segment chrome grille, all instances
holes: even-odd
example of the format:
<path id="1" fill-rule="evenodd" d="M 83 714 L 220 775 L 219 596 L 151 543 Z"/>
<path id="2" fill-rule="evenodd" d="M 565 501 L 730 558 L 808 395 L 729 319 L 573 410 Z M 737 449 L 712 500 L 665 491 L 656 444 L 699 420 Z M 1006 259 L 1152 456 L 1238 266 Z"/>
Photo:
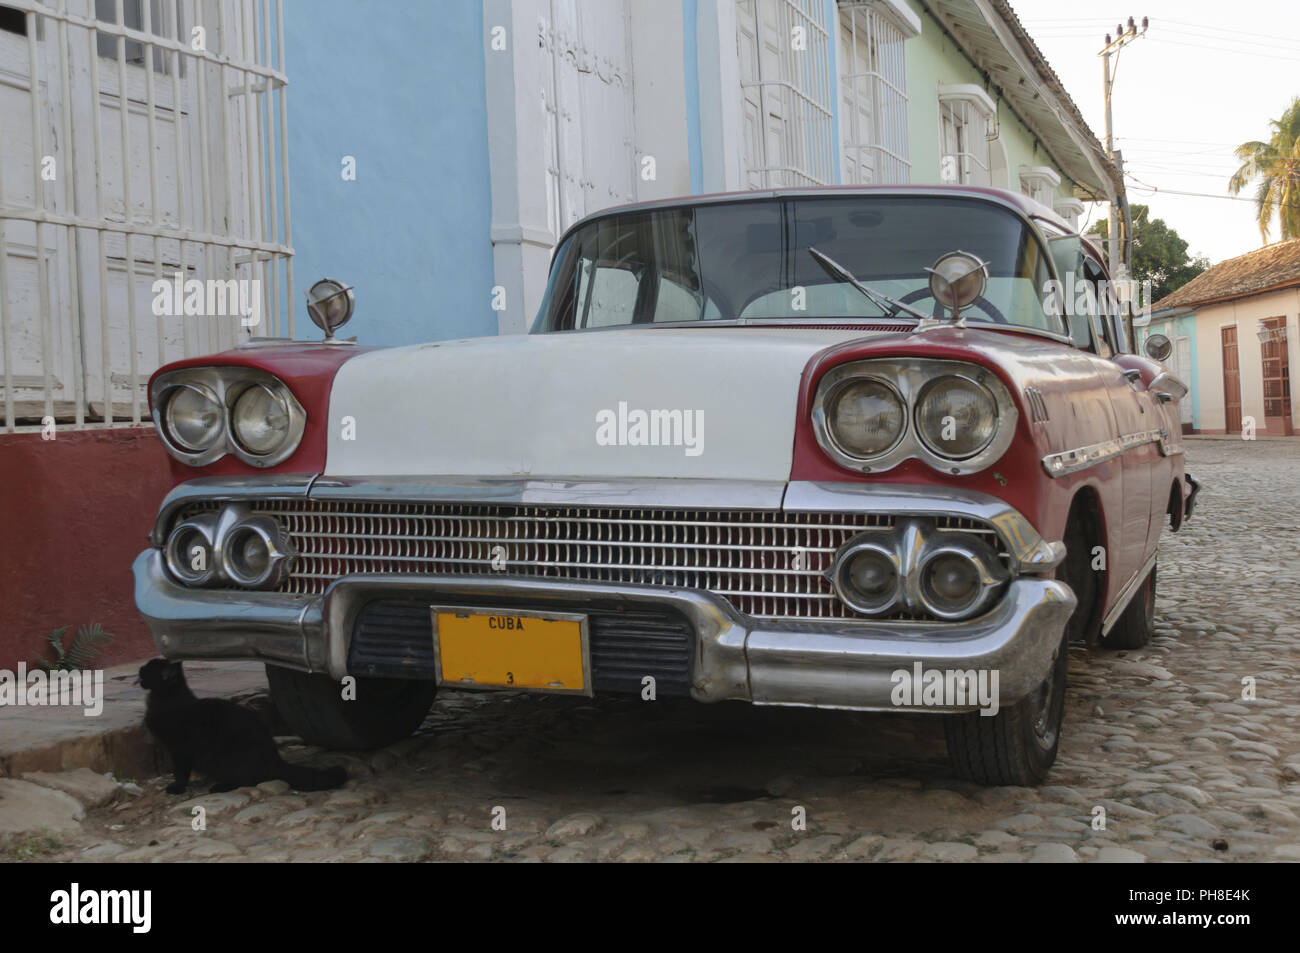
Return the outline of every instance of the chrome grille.
<path id="1" fill-rule="evenodd" d="M 726 598 L 740 612 L 757 618 L 791 620 L 863 618 L 840 602 L 825 575 L 838 548 L 860 531 L 894 525 L 890 515 L 513 505 L 269 500 L 250 504 L 251 512 L 276 517 L 288 531 L 298 554 L 280 591 L 320 595 L 334 579 L 353 574 L 501 574 L 571 580 L 643 584 L 705 590 Z M 938 517 L 937 529 L 981 535 L 996 551 L 1002 548 L 994 530 L 982 522 L 956 517 Z M 217 502 L 187 505 L 176 517 L 177 522 L 201 511 L 218 509 Z M 901 612 L 889 618 L 926 618 Z"/>

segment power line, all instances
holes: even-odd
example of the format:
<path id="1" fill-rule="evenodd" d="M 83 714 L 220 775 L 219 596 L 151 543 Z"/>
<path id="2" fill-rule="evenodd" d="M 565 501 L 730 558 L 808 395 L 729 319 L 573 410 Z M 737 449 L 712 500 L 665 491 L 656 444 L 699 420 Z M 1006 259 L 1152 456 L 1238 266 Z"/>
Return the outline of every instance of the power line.
<path id="1" fill-rule="evenodd" d="M 1261 39 L 1257 40 L 1236 39 L 1213 34 L 1199 33 L 1174 27 L 1162 29 L 1162 34 L 1171 33 L 1180 36 L 1184 36 L 1202 40 L 1232 43 L 1239 47 L 1246 46 L 1253 48 L 1263 47 L 1271 49 L 1294 50 L 1299 41 L 1289 44 L 1280 44 L 1265 42 Z"/>
<path id="2" fill-rule="evenodd" d="M 1209 50 L 1219 53 L 1237 54 L 1295 62 L 1300 61 L 1300 56 L 1285 56 L 1278 54 L 1267 53 L 1249 49 L 1233 49 L 1221 45 L 1215 46 L 1193 43 L 1156 36 L 1151 38 L 1153 42 L 1184 47 Z"/>
<path id="3" fill-rule="evenodd" d="M 1118 140 L 1153 142 L 1174 143 L 1209 145 L 1221 145 L 1232 146 L 1234 143 L 1223 141 L 1191 140 L 1175 139 L 1166 139 L 1146 137 L 1128 136 L 1120 136 L 1118 135 L 1114 137 Z"/>
<path id="4" fill-rule="evenodd" d="M 1150 194 L 1161 194 L 1242 201 L 1256 203 L 1255 199 L 1250 197 L 1196 192 L 1167 189 L 1156 186 L 1152 186 L 1126 172 L 1125 175 L 1139 184 L 1141 188 L 1148 190 Z M 1300 204 L 1284 203 L 1268 203 L 1273 208 L 1300 208 Z"/>
<path id="5" fill-rule="evenodd" d="M 1231 33 L 1249 37 L 1256 37 L 1264 39 L 1295 43 L 1300 44 L 1300 38 L 1281 36 L 1238 30 L 1216 26 L 1212 26 L 1173 19 L 1161 18 L 1160 23 L 1170 23 L 1185 27 L 1191 27 L 1210 31 L 1216 34 Z"/>

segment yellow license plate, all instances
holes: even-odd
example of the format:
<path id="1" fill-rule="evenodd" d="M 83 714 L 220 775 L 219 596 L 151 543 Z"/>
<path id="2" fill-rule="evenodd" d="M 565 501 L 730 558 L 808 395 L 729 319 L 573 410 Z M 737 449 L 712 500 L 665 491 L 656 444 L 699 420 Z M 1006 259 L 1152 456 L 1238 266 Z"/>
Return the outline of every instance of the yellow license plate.
<path id="1" fill-rule="evenodd" d="M 471 609 L 433 606 L 432 610 L 435 662 L 440 686 L 482 689 L 507 689 L 592 695 L 586 615 L 543 612 L 520 613 L 514 610 L 477 608 Z"/>

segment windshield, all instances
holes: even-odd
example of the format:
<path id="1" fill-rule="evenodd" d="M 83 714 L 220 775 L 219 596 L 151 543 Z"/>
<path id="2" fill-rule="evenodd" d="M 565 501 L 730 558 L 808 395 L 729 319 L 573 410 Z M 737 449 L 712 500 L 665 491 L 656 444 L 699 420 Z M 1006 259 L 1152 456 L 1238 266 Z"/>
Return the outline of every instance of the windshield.
<path id="1" fill-rule="evenodd" d="M 929 268 L 943 255 L 961 249 L 988 262 L 989 281 L 982 297 L 962 312 L 968 322 L 1005 323 L 1062 333 L 1062 320 L 1045 312 L 1042 297 L 1049 278 L 1047 254 L 1032 229 L 1008 209 L 975 198 L 915 196 L 783 198 L 628 212 L 597 219 L 571 234 L 557 253 L 535 332 L 617 326 L 757 318 L 802 321 L 886 316 L 890 305 L 874 303 L 851 285 L 832 278 L 809 252 L 811 247 L 831 258 L 872 289 L 926 314 L 943 315 L 929 292 Z"/>

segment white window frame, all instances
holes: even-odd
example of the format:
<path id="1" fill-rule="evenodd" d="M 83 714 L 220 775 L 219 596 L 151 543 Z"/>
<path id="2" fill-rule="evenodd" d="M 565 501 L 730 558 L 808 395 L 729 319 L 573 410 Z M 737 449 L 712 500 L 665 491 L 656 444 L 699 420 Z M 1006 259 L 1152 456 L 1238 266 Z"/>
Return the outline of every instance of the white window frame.
<path id="1" fill-rule="evenodd" d="M 941 84 L 939 88 L 939 107 L 940 181 L 958 184 L 991 185 L 991 164 L 990 142 L 999 136 L 997 105 L 982 88 L 973 84 Z"/>
<path id="2" fill-rule="evenodd" d="M 752 58 L 741 57 L 740 91 L 742 103 L 756 100 L 759 116 L 759 132 L 745 148 L 743 179 L 751 189 L 831 185 L 839 161 L 832 133 L 834 81 L 830 68 L 830 33 L 825 0 L 737 0 L 737 44 L 752 44 Z M 775 27 L 776 49 L 767 47 L 764 40 L 765 14 L 771 14 Z M 792 40 L 796 28 L 801 29 L 806 48 L 795 51 Z"/>
<path id="3" fill-rule="evenodd" d="M 1048 166 L 1031 166 L 1021 165 L 1019 171 L 1019 175 L 1022 192 L 1034 200 L 1050 208 L 1054 206 L 1054 191 L 1060 185 L 1061 177 L 1054 169 Z"/>
<path id="4" fill-rule="evenodd" d="M 57 178 L 32 182 L 0 181 L 0 431 L 38 431 L 49 418 L 76 427 L 151 426 L 145 389 L 152 370 L 171 360 L 225 349 L 253 335 L 293 334 L 293 279 L 281 0 L 142 0 L 140 30 L 109 20 L 97 20 L 95 0 L 5 0 L 26 14 L 26 36 L 20 64 L 0 63 L 31 97 L 30 169 L 38 170 L 47 154 L 56 160 Z M 262 325 L 244 328 L 237 315 L 152 315 L 152 285 L 180 273 L 186 279 L 260 281 Z M 13 307 L 11 280 L 25 257 L 34 261 L 36 309 Z M 14 363 L 22 337 L 40 340 L 39 373 L 24 375 Z M 22 140 L 0 134 L 0 179 Z M 207 48 L 196 49 L 178 24 L 206 28 Z M 101 52 L 101 36 L 110 36 L 115 56 Z M 127 42 L 141 55 L 128 59 Z"/>
<path id="5" fill-rule="evenodd" d="M 905 41 L 920 34 L 920 18 L 897 0 L 841 0 L 838 6 L 839 50 L 841 122 L 841 181 L 851 184 L 908 183 L 912 177 L 908 133 L 908 99 L 906 87 Z"/>
<path id="6" fill-rule="evenodd" d="M 1053 207 L 1057 214 L 1067 221 L 1075 231 L 1078 231 L 1079 220 L 1085 210 L 1084 204 L 1079 200 L 1072 198 L 1063 198 L 1055 200 Z"/>

